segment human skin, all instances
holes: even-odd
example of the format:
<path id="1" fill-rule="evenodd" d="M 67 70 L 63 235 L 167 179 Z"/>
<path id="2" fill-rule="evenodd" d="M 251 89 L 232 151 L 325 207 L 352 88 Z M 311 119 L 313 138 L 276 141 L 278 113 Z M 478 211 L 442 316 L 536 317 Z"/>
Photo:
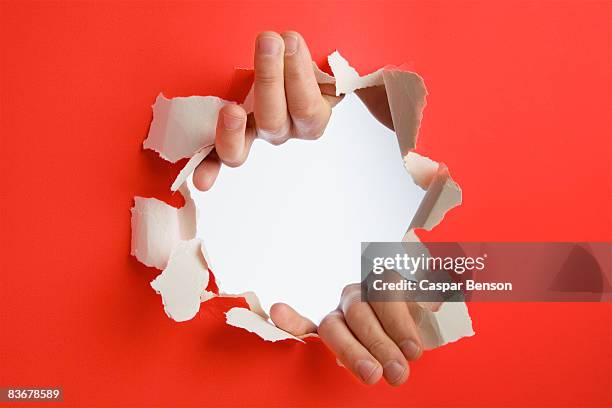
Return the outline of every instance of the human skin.
<path id="1" fill-rule="evenodd" d="M 342 98 L 336 96 L 333 85 L 318 86 L 312 67 L 312 59 L 306 43 L 300 34 L 291 31 L 280 34 L 267 31 L 257 35 L 254 57 L 254 112 L 248 115 L 242 107 L 236 104 L 227 105 L 220 110 L 216 129 L 215 148 L 194 172 L 194 185 L 205 192 L 212 186 L 222 165 L 236 167 L 244 163 L 255 138 L 262 138 L 273 144 L 282 144 L 290 138 L 317 139 L 322 135 L 329 121 L 332 108 Z M 296 336 L 317 333 L 343 366 L 347 368 L 364 384 L 373 385 L 383 377 L 390 384 L 396 386 L 403 384 L 409 376 L 409 362 L 419 358 L 423 349 L 416 325 L 409 310 L 410 304 L 401 302 L 361 302 L 360 285 L 354 284 L 344 287 L 338 307 L 324 318 L 318 327 L 286 304 L 278 303 L 272 306 L 270 313 L 272 321 L 280 328 Z M 358 95 L 377 119 L 388 127 L 392 126 L 383 86 L 359 91 Z"/>

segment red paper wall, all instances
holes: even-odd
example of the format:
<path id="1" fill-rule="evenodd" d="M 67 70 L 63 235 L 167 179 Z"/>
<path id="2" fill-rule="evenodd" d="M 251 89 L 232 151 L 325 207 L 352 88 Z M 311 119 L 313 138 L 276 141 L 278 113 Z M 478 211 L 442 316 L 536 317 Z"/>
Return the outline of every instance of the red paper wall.
<path id="1" fill-rule="evenodd" d="M 562 405 L 603 406 L 612 404 L 612 306 L 608 304 L 471 304 L 476 336 L 428 353 L 412 366 L 411 380 L 398 390 L 382 384 L 368 389 L 347 374 L 321 344 L 271 344 L 222 323 L 218 311 L 205 311 L 189 323 L 177 324 L 164 315 L 159 298 L 147 284 L 157 274 L 130 257 L 129 209 L 134 195 L 154 196 L 178 204 L 167 189 L 181 166 L 171 166 L 141 148 L 151 117 L 150 105 L 160 90 L 167 95 L 226 94 L 235 66 L 251 66 L 254 35 L 264 29 L 301 31 L 318 61 L 337 48 L 363 73 L 388 63 L 409 62 L 425 79 L 430 91 L 418 151 L 447 163 L 464 192 L 464 200 L 428 238 L 449 240 L 550 241 L 577 240 L 612 240 L 611 106 L 611 3 L 602 1 L 358 3 L 294 3 L 280 1 L 235 3 L 1 3 L 1 186 L 0 386 L 62 385 L 67 405 L 249 405 L 421 406 Z"/>

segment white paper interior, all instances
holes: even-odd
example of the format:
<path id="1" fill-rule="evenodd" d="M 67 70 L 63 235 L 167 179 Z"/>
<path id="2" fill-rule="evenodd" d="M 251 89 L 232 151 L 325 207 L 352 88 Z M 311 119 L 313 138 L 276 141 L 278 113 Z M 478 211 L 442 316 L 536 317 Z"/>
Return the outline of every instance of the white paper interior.
<path id="1" fill-rule="evenodd" d="M 204 193 L 195 190 L 190 180 L 189 185 L 199 211 L 197 236 L 204 240 L 210 264 L 222 292 L 235 294 L 253 290 L 259 297 L 266 312 L 276 302 L 286 302 L 316 323 L 337 305 L 342 288 L 347 284 L 360 281 L 360 242 L 365 241 L 400 241 L 424 195 L 404 168 L 395 134 L 376 121 L 355 94 L 349 94 L 334 110 L 329 124 L 322 138 L 316 141 L 290 140 L 279 147 L 256 139 L 246 164 L 238 168 L 223 167 L 213 189 Z"/>

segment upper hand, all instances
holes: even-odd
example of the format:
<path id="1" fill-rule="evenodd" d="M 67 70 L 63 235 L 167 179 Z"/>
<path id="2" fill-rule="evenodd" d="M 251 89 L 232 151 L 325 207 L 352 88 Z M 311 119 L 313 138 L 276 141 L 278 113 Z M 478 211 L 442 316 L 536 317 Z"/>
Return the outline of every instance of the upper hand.
<path id="1" fill-rule="evenodd" d="M 254 113 L 248 115 L 242 107 L 236 104 L 227 105 L 220 110 L 217 122 L 215 148 L 198 167 L 194 173 L 193 182 L 198 189 L 206 191 L 212 186 L 218 174 L 222 163 L 231 167 L 240 166 L 246 159 L 253 141 L 257 137 L 262 138 L 274 144 L 280 144 L 292 137 L 306 139 L 317 139 L 322 135 L 331 115 L 331 107 L 341 99 L 334 95 L 334 87 L 318 86 L 314 73 L 311 56 L 306 43 L 299 33 L 290 31 L 280 35 L 274 32 L 263 32 L 258 35 L 255 46 L 254 63 Z"/>

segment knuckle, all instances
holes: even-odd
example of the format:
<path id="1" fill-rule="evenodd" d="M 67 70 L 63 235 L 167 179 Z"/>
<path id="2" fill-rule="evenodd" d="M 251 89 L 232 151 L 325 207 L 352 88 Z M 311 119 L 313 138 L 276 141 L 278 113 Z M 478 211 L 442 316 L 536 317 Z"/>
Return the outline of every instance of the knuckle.
<path id="1" fill-rule="evenodd" d="M 271 139 L 267 141 L 274 146 L 279 146 L 285 143 L 288 139 L 282 138 L 284 139 Z"/>
<path id="2" fill-rule="evenodd" d="M 356 355 L 356 351 L 355 346 L 350 343 L 347 343 L 342 346 L 339 351 L 338 356 L 339 357 L 341 361 L 348 362 L 353 362 L 351 361 L 355 358 L 352 357 Z"/>
<path id="3" fill-rule="evenodd" d="M 383 311 L 377 312 L 378 317 L 385 328 L 399 333 L 403 333 L 407 331 L 407 326 L 405 323 L 405 319 L 410 317 L 404 314 L 400 314 L 395 312 L 391 312 L 387 311 Z"/>
<path id="4" fill-rule="evenodd" d="M 238 119 L 243 119 L 244 116 L 246 116 L 244 110 L 240 105 L 232 103 L 229 103 L 221 108 L 220 111 L 221 112 L 225 115 L 226 114 L 234 117 Z"/>
<path id="5" fill-rule="evenodd" d="M 222 143 L 218 143 L 217 151 L 218 150 L 219 157 L 224 164 L 230 167 L 237 167 L 244 163 L 245 157 L 243 157 L 243 150 L 238 142 L 230 142 L 226 140 Z"/>
<path id="6" fill-rule="evenodd" d="M 332 323 L 328 315 L 321 321 L 318 327 L 318 333 L 322 336 L 324 336 L 329 332 L 330 326 Z"/>
<path id="7" fill-rule="evenodd" d="M 345 314 L 348 321 L 353 322 L 360 320 L 365 316 L 365 311 L 361 304 L 358 302 L 353 301 L 346 306 Z"/>
<path id="8" fill-rule="evenodd" d="M 244 163 L 244 160 L 239 156 L 233 156 L 223 160 L 224 164 L 228 166 L 233 168 L 238 167 Z"/>
<path id="9" fill-rule="evenodd" d="M 260 123 L 261 123 L 258 127 L 258 133 L 265 135 L 266 140 L 271 139 L 268 141 L 272 142 L 275 140 L 281 139 L 284 135 L 285 131 L 285 121 L 280 120 L 276 119 L 266 118 L 265 120 L 261 120 Z"/>
<path id="10" fill-rule="evenodd" d="M 401 342 L 407 339 L 414 337 L 413 322 L 409 312 L 392 308 L 385 308 L 386 304 L 379 305 L 373 305 L 379 320 L 386 331 L 394 341 Z"/>
<path id="11" fill-rule="evenodd" d="M 325 127 L 321 126 L 311 125 L 309 123 L 305 123 L 297 119 L 294 119 L 294 125 L 296 136 L 302 139 L 313 140 L 317 140 L 321 138 L 324 133 Z"/>
<path id="12" fill-rule="evenodd" d="M 283 84 L 283 79 L 282 72 L 273 64 L 261 64 L 256 68 L 254 76 L 256 84 L 266 86 L 274 86 Z"/>
<path id="13" fill-rule="evenodd" d="M 286 119 L 275 118 L 273 119 L 269 119 L 265 121 L 265 126 L 263 126 L 268 132 L 273 133 L 279 135 L 282 133 L 285 127 Z"/>
<path id="14" fill-rule="evenodd" d="M 323 135 L 326 127 L 325 126 L 321 126 L 317 128 L 316 128 L 315 132 L 314 130 L 311 136 L 314 139 L 320 139 Z"/>
<path id="15" fill-rule="evenodd" d="M 361 301 L 361 288 L 359 284 L 355 284 L 346 286 L 343 291 L 340 300 L 341 310 L 345 313 L 347 320 L 359 319 L 361 314 L 365 311 L 363 305 Z M 370 307 L 366 305 L 367 309 Z"/>
<path id="16" fill-rule="evenodd" d="M 342 295 L 342 296 L 346 296 L 348 295 L 357 289 L 360 289 L 360 284 L 356 283 L 354 283 L 352 284 L 347 285 L 343 288 Z"/>
<path id="17" fill-rule="evenodd" d="M 286 116 L 276 115 L 273 116 L 269 114 L 263 116 L 261 110 L 256 110 L 255 114 L 257 125 L 257 132 L 258 136 L 272 144 L 277 145 L 284 143 L 289 137 L 291 124 Z"/>
<path id="18" fill-rule="evenodd" d="M 394 319 L 389 321 L 385 326 L 390 328 L 389 331 L 393 338 L 399 343 L 404 341 L 415 337 L 415 333 L 398 319 Z"/>
<path id="19" fill-rule="evenodd" d="M 290 112 L 293 118 L 303 121 L 314 122 L 319 112 L 319 106 L 316 102 L 312 101 L 299 101 L 301 102 L 296 102 L 290 105 Z"/>
<path id="20" fill-rule="evenodd" d="M 367 342 L 366 347 L 373 355 L 378 356 L 385 354 L 387 352 L 388 346 L 387 342 L 377 336 L 374 336 Z"/>
<path id="21" fill-rule="evenodd" d="M 305 67 L 300 65 L 299 61 L 291 60 L 286 63 L 284 70 L 284 78 L 287 83 L 302 83 L 308 79 L 308 75 L 310 75 L 311 66 L 309 65 Z"/>
<path id="22" fill-rule="evenodd" d="M 318 332 L 322 337 L 326 337 L 329 332 L 333 330 L 334 327 L 340 320 L 338 313 L 332 312 L 323 318 L 319 325 Z"/>

